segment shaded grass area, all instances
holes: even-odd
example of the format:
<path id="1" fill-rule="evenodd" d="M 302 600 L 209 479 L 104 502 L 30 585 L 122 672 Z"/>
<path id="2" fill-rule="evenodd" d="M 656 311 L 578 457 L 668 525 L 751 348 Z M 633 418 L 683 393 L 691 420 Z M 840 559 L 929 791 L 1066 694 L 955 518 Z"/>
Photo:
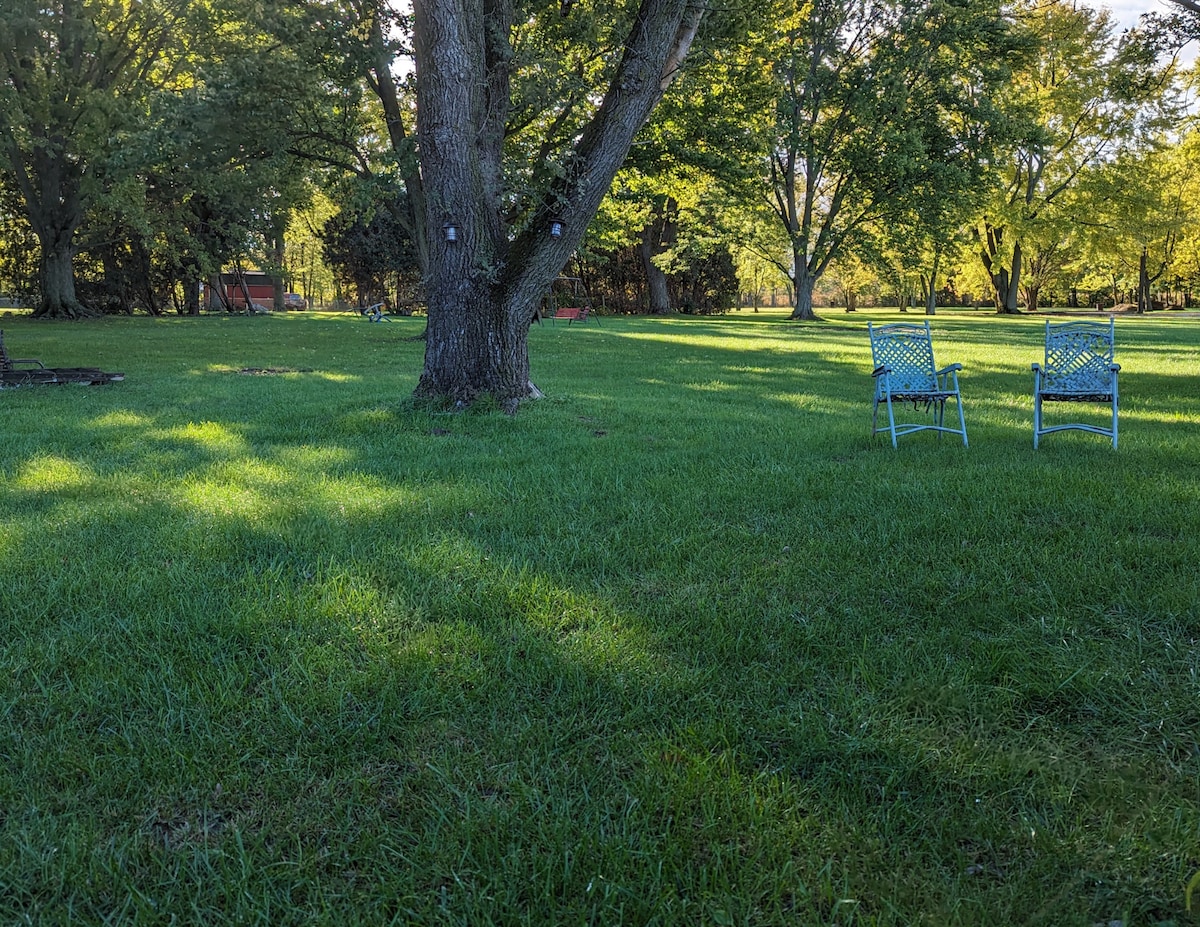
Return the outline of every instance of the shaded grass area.
<path id="1" fill-rule="evenodd" d="M 939 363 L 960 362 L 971 448 L 917 434 L 892 447 L 869 439 L 871 380 L 865 314 L 802 327 L 765 313 L 714 319 L 604 319 L 603 325 L 545 325 L 532 332 L 534 379 L 549 396 L 510 418 L 493 414 L 432 415 L 408 404 L 422 361 L 419 318 L 375 326 L 345 314 L 47 325 L 5 318 L 9 350 L 54 364 L 126 370 L 122 385 L 0 392 L 0 634 L 0 921 L 46 923 L 503 923 L 1188 924 L 1183 887 L 1200 865 L 1199 713 L 1200 396 L 1194 320 L 1118 320 L 1122 449 L 1080 432 L 1054 435 L 1032 451 L 1030 362 L 1040 360 L 1041 321 L 940 315 L 933 323 Z"/>

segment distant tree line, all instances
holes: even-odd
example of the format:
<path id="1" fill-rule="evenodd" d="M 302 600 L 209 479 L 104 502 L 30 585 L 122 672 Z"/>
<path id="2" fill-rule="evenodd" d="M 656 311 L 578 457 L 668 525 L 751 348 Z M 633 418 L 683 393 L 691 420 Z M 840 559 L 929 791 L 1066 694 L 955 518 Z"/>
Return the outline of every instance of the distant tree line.
<path id="1" fill-rule="evenodd" d="M 723 312 L 786 290 L 795 320 L 815 319 L 814 303 L 886 301 L 932 313 L 948 300 L 969 298 L 1005 313 L 1047 305 L 1130 304 L 1140 310 L 1186 304 L 1200 280 L 1200 144 L 1189 114 L 1197 75 L 1182 64 L 1200 26 L 1192 0 L 1120 32 L 1109 13 L 1060 0 L 737 0 L 717 6 L 700 0 L 632 0 L 600 7 L 536 0 L 476 4 L 420 0 L 409 15 L 380 0 L 146 0 L 138 2 L 0 0 L 0 115 L 6 129 L 0 155 L 0 289 L 29 300 L 38 316 L 73 319 L 109 312 L 199 313 L 205 284 L 223 271 L 257 269 L 278 278 L 277 309 L 288 287 L 359 305 L 430 306 L 430 340 L 420 394 L 459 402 L 487 392 L 514 406 L 530 390 L 525 333 L 558 276 L 576 279 L 594 306 L 610 312 Z"/>

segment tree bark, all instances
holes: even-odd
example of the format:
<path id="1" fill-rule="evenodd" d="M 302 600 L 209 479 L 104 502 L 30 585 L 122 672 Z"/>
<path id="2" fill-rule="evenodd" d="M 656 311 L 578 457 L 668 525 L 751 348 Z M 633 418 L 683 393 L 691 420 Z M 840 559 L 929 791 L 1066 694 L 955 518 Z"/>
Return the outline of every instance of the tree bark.
<path id="1" fill-rule="evenodd" d="M 436 299 L 442 311 L 431 313 L 427 324 L 425 364 L 417 394 L 440 399 L 460 408 L 473 404 L 481 395 L 492 395 L 504 410 L 511 413 L 529 393 L 530 377 L 528 342 L 530 322 L 497 296 L 487 284 L 477 279 L 465 281 L 452 291 L 430 292 L 430 299 Z"/>
<path id="2" fill-rule="evenodd" d="M 183 307 L 183 314 L 192 317 L 200 315 L 200 288 L 194 268 L 186 268 L 182 285 L 184 294 Z"/>
<path id="3" fill-rule="evenodd" d="M 74 249 L 69 240 L 64 240 L 67 236 L 59 235 L 47 241 L 43 238 L 39 272 L 41 299 L 33 315 L 39 318 L 77 319 L 91 316 L 95 313 L 80 304 L 76 296 L 73 261 Z"/>
<path id="4" fill-rule="evenodd" d="M 285 295 L 284 267 L 286 251 L 286 229 L 288 216 L 284 215 L 277 215 L 272 218 L 272 237 L 271 260 L 274 265 L 272 274 L 273 288 L 272 295 L 273 311 L 282 312 L 286 310 Z"/>
<path id="5" fill-rule="evenodd" d="M 1024 299 L 1026 311 L 1031 312 L 1037 312 L 1040 305 L 1040 284 L 1030 284 L 1024 288 Z"/>
<path id="6" fill-rule="evenodd" d="M 1018 303 L 1019 290 L 1023 260 L 1023 254 L 1020 241 L 1014 242 L 1012 263 L 1007 288 L 1004 293 L 1004 299 L 1001 314 L 1020 314 L 1020 309 Z"/>
<path id="7" fill-rule="evenodd" d="M 816 279 L 806 271 L 796 273 L 794 280 L 794 294 L 793 311 L 789 318 L 793 320 L 804 321 L 820 321 L 813 308 L 813 292 L 815 287 Z"/>
<path id="8" fill-rule="evenodd" d="M 647 281 L 649 304 L 648 309 L 651 315 L 669 314 L 672 310 L 669 293 L 667 276 L 663 270 L 654 262 L 653 258 L 665 252 L 666 246 L 673 238 L 673 223 L 670 217 L 672 204 L 668 203 L 663 213 L 655 216 L 643 231 L 641 241 L 637 247 Z"/>
<path id="9" fill-rule="evenodd" d="M 1014 245 L 1011 269 L 1006 267 L 999 262 L 1005 231 L 1003 227 L 993 226 L 989 224 L 986 229 L 986 237 L 977 236 L 980 244 L 980 258 L 993 286 L 995 307 L 998 314 L 1019 314 L 1017 301 L 1021 264 L 1021 250 L 1019 242 Z"/>
<path id="10" fill-rule="evenodd" d="M 937 303 L 936 281 L 940 265 L 941 255 L 940 251 L 936 251 L 934 255 L 932 267 L 927 282 L 928 286 L 926 294 L 926 314 L 931 316 L 936 315 Z"/>
<path id="11" fill-rule="evenodd" d="M 806 239 L 802 239 L 798 241 L 794 239 L 792 247 L 792 260 L 794 269 L 791 276 L 793 304 L 793 310 L 789 318 L 798 321 L 821 321 L 813 309 L 813 292 L 819 276 L 809 268 Z"/>
<path id="12" fill-rule="evenodd" d="M 510 106 L 511 35 L 514 14 L 511 0 L 415 0 L 414 23 L 419 138 L 426 228 L 430 233 L 427 277 L 428 317 L 424 368 L 414 394 L 419 398 L 464 407 L 486 393 L 509 413 L 535 391 L 529 377 L 528 330 L 541 299 L 578 245 L 639 130 L 665 90 L 692 41 L 705 7 L 696 0 L 643 0 L 625 44 L 624 53 L 595 116 L 583 130 L 562 173 L 553 175 L 529 203 L 523 227 L 514 233 L 505 222 L 512 209 L 504 182 L 504 132 Z M 562 224 L 559 236 L 549 233 L 552 218 Z"/>
<path id="13" fill-rule="evenodd" d="M 75 234 L 83 218 L 78 170 L 45 148 L 37 147 L 29 158 L 29 168 L 15 146 L 10 144 L 12 162 L 19 167 L 16 178 L 28 218 L 40 244 L 39 277 L 41 299 L 34 313 L 34 317 L 76 319 L 94 316 L 95 312 L 79 303 L 76 293 L 73 262 L 75 255 Z"/>
<path id="14" fill-rule="evenodd" d="M 1148 270 L 1148 252 L 1144 246 L 1139 257 L 1139 268 L 1137 302 L 1137 312 L 1144 315 L 1150 308 L 1150 282 Z"/>
<path id="15" fill-rule="evenodd" d="M 406 130 L 395 80 L 391 70 L 391 55 L 384 36 L 379 9 L 375 8 L 371 13 L 371 45 L 375 55 L 372 69 L 374 73 L 373 85 L 382 107 L 391 146 L 400 163 L 407 196 L 407 209 L 396 210 L 397 218 L 409 233 L 414 243 L 420 269 L 423 275 L 429 271 L 429 231 L 425 223 L 425 195 L 413 143 Z"/>

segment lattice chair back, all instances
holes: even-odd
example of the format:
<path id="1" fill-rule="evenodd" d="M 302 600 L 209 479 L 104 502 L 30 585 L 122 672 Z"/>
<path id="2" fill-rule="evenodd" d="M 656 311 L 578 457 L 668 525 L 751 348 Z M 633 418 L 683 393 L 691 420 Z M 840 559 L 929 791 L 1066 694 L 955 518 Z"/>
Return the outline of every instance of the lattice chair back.
<path id="1" fill-rule="evenodd" d="M 1053 432 L 1072 429 L 1086 431 L 1111 437 L 1114 449 L 1118 445 L 1117 412 L 1118 408 L 1117 375 L 1121 366 L 1115 362 L 1115 320 L 1111 317 L 1106 323 L 1088 320 L 1057 323 L 1045 322 L 1045 365 L 1032 364 L 1035 377 L 1034 392 L 1034 448 L 1038 447 L 1040 436 Z M 1110 403 L 1112 408 L 1111 428 L 1081 422 L 1043 427 L 1042 403 L 1052 401 Z"/>
<path id="2" fill-rule="evenodd" d="M 929 324 L 899 323 L 873 328 L 869 322 L 874 367 L 888 367 L 889 376 L 886 382 L 894 393 L 931 391 L 938 389 Z M 885 381 L 878 377 L 877 390 L 883 390 Z"/>
<path id="3" fill-rule="evenodd" d="M 878 326 L 868 323 L 874 365 L 875 391 L 872 434 L 888 431 L 895 447 L 899 436 L 923 430 L 960 434 L 966 446 L 967 438 L 957 376 L 962 364 L 954 364 L 939 370 L 934 361 L 929 321 L 925 320 L 923 324 L 904 322 Z M 896 423 L 893 403 L 912 403 L 915 410 L 933 411 L 933 423 Z M 957 407 L 960 427 L 956 429 L 943 425 L 945 402 L 953 398 Z M 888 425 L 880 425 L 878 419 L 879 408 L 882 403 L 887 409 Z"/>
<path id="4" fill-rule="evenodd" d="M 1111 392 L 1111 368 L 1114 362 L 1115 321 L 1110 319 L 1108 325 L 1092 322 L 1068 322 L 1055 325 L 1047 321 L 1045 337 L 1045 366 L 1042 372 L 1042 388 L 1045 393 L 1063 392 L 1082 395 L 1096 394 L 1099 401 L 1107 401 Z"/>

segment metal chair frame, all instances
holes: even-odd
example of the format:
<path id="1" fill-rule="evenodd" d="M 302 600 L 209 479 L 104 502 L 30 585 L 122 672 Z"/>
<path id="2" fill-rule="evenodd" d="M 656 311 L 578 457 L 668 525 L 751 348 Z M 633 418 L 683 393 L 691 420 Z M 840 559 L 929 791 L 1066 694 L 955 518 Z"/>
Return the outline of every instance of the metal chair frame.
<path id="1" fill-rule="evenodd" d="M 885 431 L 890 434 L 893 447 L 898 447 L 898 437 L 920 431 L 933 430 L 939 434 L 948 433 L 961 435 L 964 446 L 969 446 L 958 380 L 962 365 L 957 363 L 938 369 L 934 362 L 929 321 L 922 324 L 907 322 L 876 326 L 868 322 L 874 368 L 875 389 L 872 428 L 872 436 Z M 933 412 L 933 423 L 897 423 L 894 405 L 910 403 L 918 410 L 923 404 L 925 413 Z M 944 424 L 945 404 L 949 399 L 954 399 L 960 426 L 956 428 Z M 879 425 L 879 411 L 881 404 L 887 409 L 887 425 Z"/>
<path id="2" fill-rule="evenodd" d="M 1032 363 L 1031 367 L 1034 377 L 1034 448 L 1038 449 L 1040 438 L 1044 435 L 1066 430 L 1079 430 L 1109 437 L 1115 450 L 1118 446 L 1118 390 L 1117 375 L 1121 368 L 1114 360 L 1115 346 L 1115 319 L 1110 317 L 1107 324 L 1090 320 L 1059 323 L 1045 322 L 1045 364 Z M 1106 403 L 1111 405 L 1111 426 L 1107 428 L 1089 423 L 1066 423 L 1047 427 L 1043 424 L 1043 402 L 1083 402 Z"/>

